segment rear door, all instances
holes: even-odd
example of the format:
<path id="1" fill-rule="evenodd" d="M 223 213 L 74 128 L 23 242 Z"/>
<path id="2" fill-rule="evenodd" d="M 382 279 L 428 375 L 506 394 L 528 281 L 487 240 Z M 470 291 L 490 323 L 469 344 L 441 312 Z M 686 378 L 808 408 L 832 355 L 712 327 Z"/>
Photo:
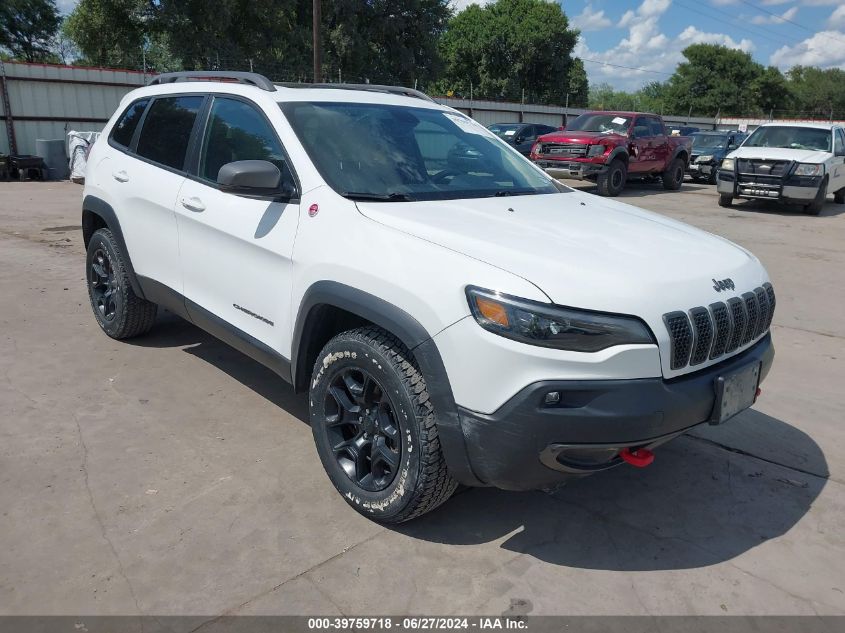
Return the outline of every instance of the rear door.
<path id="1" fill-rule="evenodd" d="M 108 177 L 112 180 L 121 228 L 135 270 L 143 286 L 146 279 L 152 280 L 180 293 L 182 289 L 177 228 L 174 208 L 178 193 L 185 179 L 185 162 L 192 132 L 205 97 L 194 94 L 153 97 L 146 107 L 128 148 L 124 147 L 112 156 Z M 121 136 L 119 125 L 114 137 L 109 140 L 111 146 L 126 140 L 126 135 Z"/>
<path id="2" fill-rule="evenodd" d="M 290 354 L 290 333 L 291 257 L 299 219 L 299 201 L 280 201 L 247 197 L 221 191 L 217 183 L 218 170 L 229 162 L 245 160 L 266 160 L 275 164 L 288 182 L 296 183 L 283 146 L 264 111 L 257 104 L 239 97 L 219 95 L 212 97 L 191 168 L 191 177 L 183 183 L 176 206 L 179 230 L 181 260 L 188 311 L 193 319 L 225 340 L 247 341 L 254 348 L 257 341 L 283 357 Z"/>

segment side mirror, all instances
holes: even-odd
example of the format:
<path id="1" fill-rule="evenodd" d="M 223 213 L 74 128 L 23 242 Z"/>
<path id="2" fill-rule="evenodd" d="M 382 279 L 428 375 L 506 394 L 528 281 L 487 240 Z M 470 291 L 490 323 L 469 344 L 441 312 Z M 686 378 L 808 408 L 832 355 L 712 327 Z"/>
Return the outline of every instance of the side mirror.
<path id="1" fill-rule="evenodd" d="M 246 160 L 227 163 L 221 167 L 218 173 L 217 183 L 222 191 L 236 194 L 269 197 L 291 197 L 295 192 L 289 184 L 283 187 L 280 169 L 271 162 L 262 160 Z"/>

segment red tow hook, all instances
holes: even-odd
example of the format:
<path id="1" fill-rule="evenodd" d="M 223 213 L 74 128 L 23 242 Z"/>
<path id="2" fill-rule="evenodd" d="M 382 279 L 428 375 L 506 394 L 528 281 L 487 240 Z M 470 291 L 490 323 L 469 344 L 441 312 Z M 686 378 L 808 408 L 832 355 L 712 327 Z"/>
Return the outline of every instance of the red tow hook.
<path id="1" fill-rule="evenodd" d="M 618 454 L 622 459 L 629 464 L 636 467 L 643 468 L 651 464 L 654 460 L 654 453 L 646 448 L 633 449 L 625 448 Z"/>

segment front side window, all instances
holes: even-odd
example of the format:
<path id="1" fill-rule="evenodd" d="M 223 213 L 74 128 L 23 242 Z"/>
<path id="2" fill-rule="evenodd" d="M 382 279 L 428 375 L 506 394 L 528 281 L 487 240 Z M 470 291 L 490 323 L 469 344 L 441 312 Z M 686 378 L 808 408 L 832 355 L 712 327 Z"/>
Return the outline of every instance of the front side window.
<path id="1" fill-rule="evenodd" d="M 831 130 L 810 127 L 788 126 L 764 126 L 756 129 L 744 143 L 742 147 L 764 147 L 824 151 L 831 152 Z"/>
<path id="2" fill-rule="evenodd" d="M 135 102 L 129 106 L 112 130 L 111 139 L 118 144 L 124 147 L 130 147 L 133 135 L 144 112 L 149 101 L 148 99 L 142 99 Z"/>
<path id="3" fill-rule="evenodd" d="M 220 168 L 227 163 L 245 160 L 261 160 L 268 161 L 276 165 L 282 174 L 283 182 L 293 182 L 281 144 L 270 125 L 256 108 L 242 101 L 228 98 L 215 97 L 206 129 L 200 159 L 199 176 L 207 181 L 216 182 Z"/>
<path id="4" fill-rule="evenodd" d="M 845 140 L 842 129 L 836 129 L 835 141 L 834 152 L 838 155 L 842 155 L 845 151 Z"/>
<path id="5" fill-rule="evenodd" d="M 182 96 L 178 97 L 161 97 L 154 100 L 145 119 L 140 135 L 136 152 L 140 156 L 168 167 L 182 171 L 193 125 L 203 101 L 203 96 Z"/>
<path id="6" fill-rule="evenodd" d="M 336 192 L 353 199 L 390 200 L 399 201 L 474 198 L 497 196 L 558 193 L 552 180 L 510 149 L 490 132 L 465 116 L 433 108 L 396 106 L 379 104 L 288 102 L 281 106 L 294 131 L 321 175 Z"/>

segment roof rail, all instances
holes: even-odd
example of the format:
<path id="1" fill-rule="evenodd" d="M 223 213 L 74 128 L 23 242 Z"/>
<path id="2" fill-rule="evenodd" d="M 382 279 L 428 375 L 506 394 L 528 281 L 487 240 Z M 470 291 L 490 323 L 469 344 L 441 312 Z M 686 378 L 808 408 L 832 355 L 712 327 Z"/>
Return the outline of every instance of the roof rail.
<path id="1" fill-rule="evenodd" d="M 179 72 L 172 72 L 160 74 L 152 79 L 147 85 L 152 85 L 194 80 L 199 81 L 234 81 L 238 83 L 254 86 L 267 91 L 275 91 L 276 87 L 268 78 L 260 74 L 251 72 L 229 71 L 183 71 Z"/>
<path id="2" fill-rule="evenodd" d="M 374 92 L 379 92 L 421 99 L 434 102 L 434 99 L 422 92 L 415 89 L 398 86 L 393 86 L 373 84 L 330 83 L 329 83 L 278 83 L 277 85 L 289 88 L 310 88 L 329 89 L 352 90 L 358 90 Z"/>

